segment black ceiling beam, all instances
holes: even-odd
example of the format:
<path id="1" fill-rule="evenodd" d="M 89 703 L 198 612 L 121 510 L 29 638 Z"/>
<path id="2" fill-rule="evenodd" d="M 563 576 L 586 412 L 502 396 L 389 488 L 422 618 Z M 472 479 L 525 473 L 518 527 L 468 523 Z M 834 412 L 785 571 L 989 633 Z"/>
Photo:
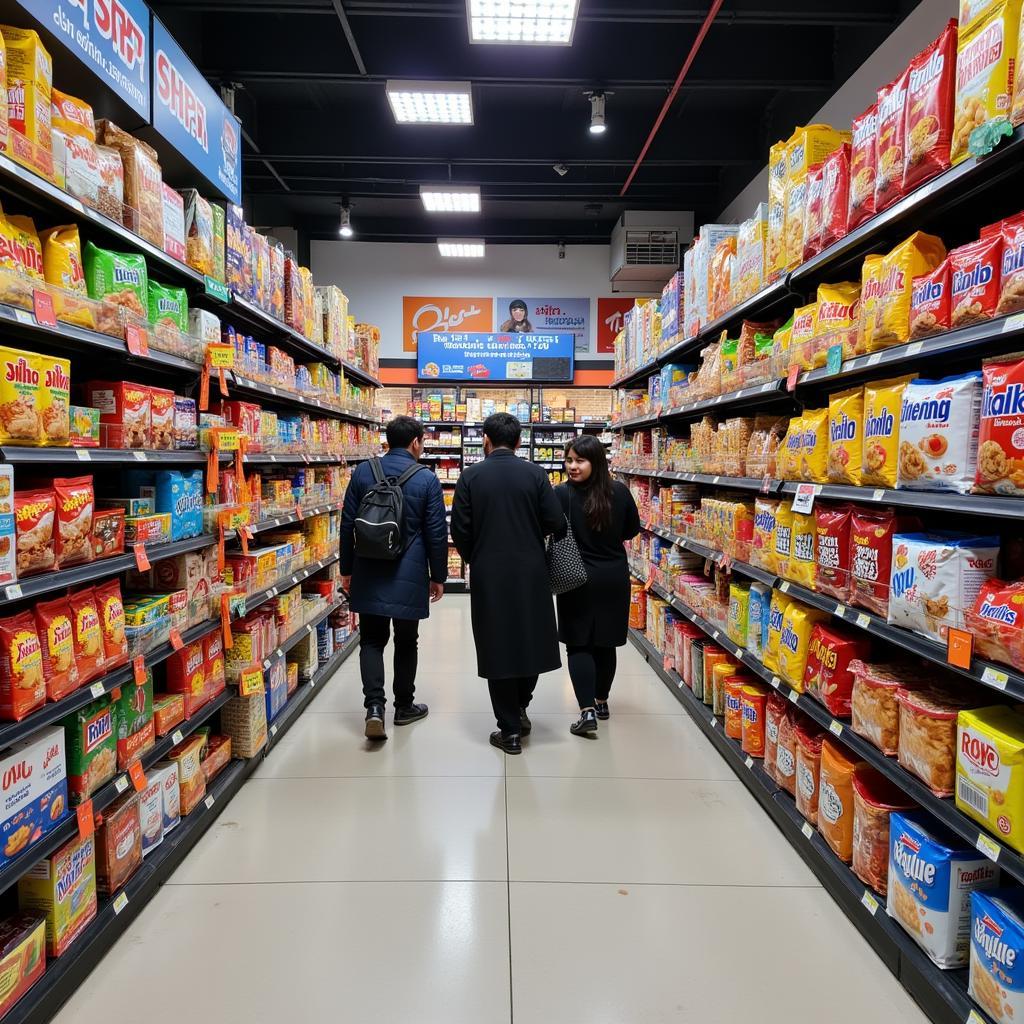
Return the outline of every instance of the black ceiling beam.
<path id="1" fill-rule="evenodd" d="M 350 25 L 345 8 L 341 0 L 331 0 L 334 12 L 341 25 L 353 58 L 360 73 L 365 76 L 367 73 L 367 69 Z"/>
<path id="2" fill-rule="evenodd" d="M 629 158 L 620 159 L 558 160 L 550 157 L 543 158 L 475 157 L 456 158 L 417 156 L 375 156 L 353 155 L 276 153 L 260 155 L 265 159 L 270 160 L 276 164 L 297 163 L 361 164 L 439 166 L 550 166 L 556 161 L 571 166 L 632 167 L 634 160 Z M 762 158 L 756 155 L 748 156 L 726 157 L 710 153 L 697 157 L 670 159 L 646 160 L 644 167 L 684 167 L 731 166 L 755 163 Z"/>

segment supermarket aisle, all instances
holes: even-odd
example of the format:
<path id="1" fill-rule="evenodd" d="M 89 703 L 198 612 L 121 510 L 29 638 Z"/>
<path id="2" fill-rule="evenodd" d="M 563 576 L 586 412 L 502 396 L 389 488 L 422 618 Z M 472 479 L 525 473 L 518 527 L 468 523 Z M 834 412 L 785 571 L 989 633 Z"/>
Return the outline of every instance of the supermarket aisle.
<path id="1" fill-rule="evenodd" d="M 184 1011 L 197 1019 L 299 1024 L 338 1017 L 381 1024 L 528 1024 L 662 1021 L 813 1020 L 827 1007 L 832 1024 L 923 1022 L 923 1017 L 631 646 L 622 653 L 611 720 L 594 742 L 568 735 L 574 705 L 565 672 L 543 678 L 533 708 L 534 731 L 524 756 L 507 759 L 486 742 L 492 725 L 485 684 L 474 677 L 467 598 L 448 596 L 424 630 L 419 694 L 432 706 L 427 721 L 395 732 L 380 750 L 365 749 L 356 658 L 349 660 L 57 1020 L 64 1024 L 110 1024 L 117 1006 L 146 1006 L 148 1024 L 179 1024 Z"/>

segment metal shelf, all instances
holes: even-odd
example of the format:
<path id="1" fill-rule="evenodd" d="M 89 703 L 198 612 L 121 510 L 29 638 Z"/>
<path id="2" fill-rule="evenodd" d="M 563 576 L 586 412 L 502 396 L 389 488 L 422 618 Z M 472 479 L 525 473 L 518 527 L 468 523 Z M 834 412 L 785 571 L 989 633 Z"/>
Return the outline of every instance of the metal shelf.
<path id="1" fill-rule="evenodd" d="M 374 388 L 380 388 L 383 386 L 381 381 L 363 369 L 345 360 L 340 360 L 340 366 L 346 376 L 352 379 L 357 383 L 364 384 Z"/>
<path id="2" fill-rule="evenodd" d="M 300 453 L 256 453 L 246 455 L 244 461 L 246 465 L 259 465 L 274 464 L 293 465 L 298 463 L 307 464 L 338 464 L 351 461 L 363 461 L 368 457 L 362 456 L 324 455 Z"/>
<path id="3" fill-rule="evenodd" d="M 291 573 L 281 577 L 271 586 L 261 589 L 246 597 L 245 602 L 245 614 L 293 586 L 297 585 L 328 566 L 340 560 L 340 555 L 336 553 L 329 556 L 325 559 L 317 561 L 295 573 Z"/>
<path id="4" fill-rule="evenodd" d="M 235 392 L 250 395 L 265 403 L 290 407 L 294 406 L 315 411 L 329 417 L 375 426 L 380 426 L 379 420 L 364 414 L 346 411 L 319 398 L 307 397 L 283 388 L 251 379 L 236 371 L 231 371 L 231 384 Z"/>
<path id="5" fill-rule="evenodd" d="M 207 465 L 208 452 L 196 450 L 157 450 L 57 447 L 30 447 L 0 446 L 0 458 L 3 462 L 15 464 L 52 464 L 75 463 L 123 464 L 146 463 Z M 222 453 L 218 460 L 227 463 L 231 458 L 230 453 Z"/>

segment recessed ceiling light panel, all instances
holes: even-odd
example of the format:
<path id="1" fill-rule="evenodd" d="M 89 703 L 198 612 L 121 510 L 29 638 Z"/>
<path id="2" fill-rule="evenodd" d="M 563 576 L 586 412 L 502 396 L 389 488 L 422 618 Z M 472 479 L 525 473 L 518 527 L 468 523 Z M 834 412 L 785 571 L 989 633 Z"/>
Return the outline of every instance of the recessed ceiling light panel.
<path id="1" fill-rule="evenodd" d="M 571 46 L 580 0 L 467 0 L 467 12 L 471 43 L 491 44 L 552 45 Z"/>
<path id="2" fill-rule="evenodd" d="M 485 240 L 478 238 L 439 238 L 437 243 L 441 257 L 460 258 L 483 258 L 485 254 Z"/>
<path id="3" fill-rule="evenodd" d="M 473 124 L 472 96 L 469 82 L 443 82 L 387 80 L 386 93 L 396 121 L 400 124 Z"/>
<path id="4" fill-rule="evenodd" d="M 420 186 L 420 194 L 425 210 L 432 213 L 479 213 L 481 209 L 480 187 L 470 186 L 440 186 Z"/>

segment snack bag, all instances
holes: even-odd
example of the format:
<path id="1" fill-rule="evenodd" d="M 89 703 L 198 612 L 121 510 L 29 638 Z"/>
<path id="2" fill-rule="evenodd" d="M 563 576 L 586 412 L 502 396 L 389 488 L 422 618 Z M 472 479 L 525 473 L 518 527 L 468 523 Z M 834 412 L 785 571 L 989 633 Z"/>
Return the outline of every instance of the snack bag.
<path id="1" fill-rule="evenodd" d="M 789 579 L 810 589 L 814 588 L 816 560 L 816 528 L 814 512 L 804 514 L 793 512 L 792 555 L 789 562 Z"/>
<path id="2" fill-rule="evenodd" d="M 768 620 L 770 612 L 771 590 L 767 585 L 759 582 L 755 582 L 750 585 L 748 616 L 748 629 L 744 647 L 759 660 L 762 660 L 767 641 Z"/>
<path id="3" fill-rule="evenodd" d="M 74 225 L 53 227 L 43 232 L 41 238 L 43 249 L 43 272 L 46 283 L 83 295 L 87 295 L 78 227 Z"/>
<path id="4" fill-rule="evenodd" d="M 776 572 L 775 540 L 777 511 L 779 503 L 777 500 L 758 497 L 755 501 L 754 530 L 751 548 L 751 563 L 772 572 Z"/>
<path id="5" fill-rule="evenodd" d="M 30 216 L 10 215 L 7 219 L 10 226 L 16 233 L 19 247 L 17 253 L 19 259 L 26 274 L 35 281 L 40 282 L 44 281 L 42 248 L 34 221 Z"/>
<path id="6" fill-rule="evenodd" d="M 864 438 L 862 452 L 862 484 L 894 489 L 897 485 L 897 460 L 900 435 L 899 431 L 903 392 L 913 378 L 908 376 L 889 380 L 870 382 L 864 387 Z"/>
<path id="7" fill-rule="evenodd" d="M 58 130 L 68 135 L 82 137 L 94 143 L 96 139 L 95 121 L 92 107 L 84 101 L 52 88 L 51 93 L 51 125 L 54 130 Z"/>
<path id="8" fill-rule="evenodd" d="M 800 463 L 803 441 L 804 419 L 802 416 L 791 419 L 786 433 L 779 447 L 777 457 L 777 474 L 782 480 L 795 481 L 800 479 Z"/>
<path id="9" fill-rule="evenodd" d="M 847 234 L 849 220 L 851 143 L 845 142 L 826 158 L 822 165 L 822 183 L 820 249 L 824 250 Z"/>
<path id="10" fill-rule="evenodd" d="M 821 339 L 819 354 L 823 352 L 824 360 L 819 365 L 825 365 L 829 348 L 836 344 L 842 344 L 844 358 L 851 358 L 861 352 L 859 341 L 860 293 L 861 287 L 859 282 L 842 282 L 835 284 L 823 284 L 818 287 L 815 320 L 815 336 Z"/>
<path id="11" fill-rule="evenodd" d="M 810 824 L 816 826 L 818 817 L 820 760 L 825 733 L 809 720 L 802 720 L 796 727 L 797 748 L 796 753 L 796 786 L 795 801 L 797 809 Z"/>
<path id="12" fill-rule="evenodd" d="M 18 133 L 49 153 L 52 146 L 51 133 L 52 59 L 36 31 L 4 24 L 1 28 L 6 48 L 7 72 L 8 121 L 12 133 L 7 138 L 7 151 L 12 156 L 22 148 L 15 146 L 13 133 Z"/>
<path id="13" fill-rule="evenodd" d="M 30 611 L 24 611 L 16 615 L 0 619 L 0 719 L 19 721 L 46 702 L 46 684 L 43 672 L 42 648 L 34 618 Z"/>
<path id="14" fill-rule="evenodd" d="M 793 520 L 792 501 L 780 502 L 776 510 L 775 549 L 775 570 L 782 578 L 789 578 L 789 564 L 792 553 L 792 526 Z"/>
<path id="15" fill-rule="evenodd" d="M 75 478 L 54 478 L 53 485 L 56 508 L 57 529 L 55 533 L 56 549 L 56 568 L 63 568 L 93 560 L 92 535 L 95 498 L 92 475 Z"/>
<path id="16" fill-rule="evenodd" d="M 959 711 L 984 702 L 944 685 L 930 685 L 909 689 L 900 688 L 897 692 L 899 712 L 898 764 L 921 779 L 934 795 L 944 798 L 952 796 L 954 792 L 956 749 L 956 724 Z"/>
<path id="17" fill-rule="evenodd" d="M 979 433 L 979 444 L 976 475 L 972 490 L 976 493 L 1011 495 L 1024 495 L 1024 411 L 1021 407 L 1021 390 L 1024 385 L 1024 361 L 1019 355 L 1015 357 L 1000 357 L 983 361 L 983 394 Z"/>
<path id="18" fill-rule="evenodd" d="M 829 442 L 827 472 L 829 482 L 859 486 L 862 481 L 862 439 L 864 424 L 864 389 L 857 388 L 829 396 Z"/>
<path id="19" fill-rule="evenodd" d="M 790 353 L 789 365 L 797 364 L 804 370 L 811 370 L 818 365 L 825 366 L 825 357 L 823 353 L 819 364 L 817 360 L 817 346 L 813 343 L 816 335 L 815 324 L 817 304 L 811 303 L 794 310 L 793 325 L 790 336 L 789 349 Z"/>
<path id="20" fill-rule="evenodd" d="M 796 731 L 797 725 L 796 716 L 792 709 L 787 709 L 779 720 L 776 745 L 775 778 L 780 787 L 788 792 L 791 796 L 795 796 L 796 787 L 797 738 Z"/>
<path id="21" fill-rule="evenodd" d="M 105 670 L 109 671 L 127 664 L 129 660 L 129 651 L 125 626 L 125 614 L 119 579 L 115 578 L 95 587 L 94 591 L 102 635 L 105 660 Z"/>
<path id="22" fill-rule="evenodd" d="M 867 637 L 824 623 L 818 623 L 813 627 L 804 678 L 804 691 L 819 701 L 836 717 L 849 717 L 851 710 L 851 699 L 854 677 L 849 667 L 854 659 L 866 659 L 870 652 L 870 642 Z"/>
<path id="23" fill-rule="evenodd" d="M 862 266 L 858 347 L 859 351 L 868 351 L 869 341 L 873 329 L 875 314 L 882 288 L 881 278 L 884 257 L 878 253 L 865 256 Z"/>
<path id="24" fill-rule="evenodd" d="M 763 657 L 763 665 L 769 670 L 777 673 L 779 669 L 779 646 L 785 613 L 793 600 L 776 588 L 773 587 L 769 608 L 767 640 Z"/>
<path id="25" fill-rule="evenodd" d="M 856 770 L 853 783 L 854 797 L 854 810 L 852 856 L 852 869 L 859 878 L 882 896 L 886 896 L 890 845 L 890 816 L 892 812 L 913 809 L 913 800 L 872 766 L 862 765 Z"/>
<path id="26" fill-rule="evenodd" d="M 189 313 L 187 293 L 183 288 L 166 287 L 150 280 L 147 288 L 148 320 L 156 326 L 168 326 L 184 334 L 189 332 Z"/>
<path id="27" fill-rule="evenodd" d="M 1018 669 L 1024 667 L 1024 580 L 1008 582 L 994 577 L 988 580 L 978 593 L 973 607 L 966 615 L 966 629 L 975 636 L 974 655 L 1004 663 Z"/>
<path id="28" fill-rule="evenodd" d="M 1000 229 L 1003 241 L 1002 262 L 1000 273 L 999 298 L 996 313 L 1000 315 L 1016 312 L 1024 308 L 1024 213 L 1001 222 Z M 1024 24 L 1024 14 L 1021 22 Z"/>
<path id="29" fill-rule="evenodd" d="M 741 647 L 745 644 L 747 635 L 750 594 L 749 585 L 734 582 L 729 587 L 729 602 L 727 626 L 727 634 L 734 643 Z"/>
<path id="30" fill-rule="evenodd" d="M 913 278 L 910 323 L 910 339 L 915 340 L 948 330 L 951 326 L 951 279 L 950 260 L 948 256 L 934 271 Z"/>
<path id="31" fill-rule="evenodd" d="M 46 602 L 37 602 L 34 608 L 35 621 L 41 646 L 43 671 L 47 700 L 57 701 L 77 689 L 81 681 L 74 655 L 73 626 L 70 607 L 65 596 Z"/>
<path id="32" fill-rule="evenodd" d="M 849 600 L 852 583 L 850 569 L 850 529 L 853 507 L 849 505 L 832 506 L 825 504 L 816 504 L 814 510 L 816 538 L 816 563 L 814 580 L 810 587 L 844 602 Z"/>
<path id="33" fill-rule="evenodd" d="M 805 217 L 809 167 L 823 161 L 826 156 L 840 146 L 844 140 L 844 135 L 827 124 L 813 124 L 795 129 L 787 144 L 787 173 L 785 189 L 785 237 L 786 267 L 798 266 L 803 257 L 804 221 Z"/>
<path id="34" fill-rule="evenodd" d="M 84 250 L 84 260 L 86 283 L 89 297 L 95 300 L 108 299 L 125 308 L 140 318 L 146 319 L 148 306 L 148 280 L 145 256 L 130 254 L 122 254 L 100 248 L 87 241 Z"/>
<path id="35" fill-rule="evenodd" d="M 909 338 L 913 278 L 935 269 L 947 255 L 941 239 L 919 232 L 915 233 L 885 256 L 877 272 L 877 296 L 871 320 L 867 324 L 866 348 L 871 352 L 903 343 Z"/>
<path id="36" fill-rule="evenodd" d="M 1024 77 L 1019 73 L 1019 69 L 1015 67 L 1014 95 L 1011 111 L 1011 120 L 1015 126 L 1024 123 Z M 1017 41 L 1017 53 L 1018 59 L 1024 51 L 1024 13 L 1022 13 Z"/>
<path id="37" fill-rule="evenodd" d="M 804 481 L 826 483 L 828 478 L 827 472 L 829 451 L 829 410 L 824 408 L 819 410 L 806 410 L 802 418 L 803 424 L 803 437 L 800 458 L 800 479 Z"/>
<path id="38" fill-rule="evenodd" d="M 893 538 L 898 533 L 920 528 L 920 521 L 913 517 L 897 517 L 892 509 L 869 509 L 854 507 L 851 514 L 850 527 L 851 603 L 868 609 L 882 616 L 887 615 L 889 604 L 889 584 L 892 568 Z"/>
<path id="39" fill-rule="evenodd" d="M 918 380 L 908 384 L 904 392 L 901 409 L 898 481 L 898 488 L 929 490 L 951 490 L 967 493 L 974 484 L 978 453 L 978 437 L 982 395 L 982 375 L 980 370 L 938 381 Z"/>
<path id="40" fill-rule="evenodd" d="M 156 247 L 162 249 L 164 239 L 162 175 L 157 153 L 152 147 L 131 135 L 108 120 L 101 120 L 96 124 L 98 139 L 104 145 L 116 149 L 120 154 L 123 167 L 125 202 L 128 208 L 128 226 Z"/>
<path id="41" fill-rule="evenodd" d="M 43 446 L 68 446 L 70 435 L 70 360 L 51 356 L 36 356 L 35 369 L 39 376 L 39 410 L 43 433 L 41 439 Z"/>
<path id="42" fill-rule="evenodd" d="M 853 230 L 875 214 L 875 188 L 877 160 L 878 105 L 876 101 L 860 115 L 853 119 L 850 158 L 850 180 L 849 191 L 848 230 Z"/>
<path id="43" fill-rule="evenodd" d="M 853 781 L 856 770 L 866 762 L 852 760 L 846 752 L 846 748 L 826 737 L 822 744 L 819 774 L 819 790 L 818 823 L 819 832 L 840 860 L 849 863 L 852 858 L 853 826 Z"/>
<path id="44" fill-rule="evenodd" d="M 54 536 L 56 513 L 55 497 L 52 490 L 39 491 L 17 491 L 14 495 L 17 561 L 17 575 L 19 579 L 32 574 L 53 569 L 56 562 Z"/>
<path id="45" fill-rule="evenodd" d="M 105 668 L 105 653 L 100 619 L 94 592 L 91 587 L 70 594 L 68 599 L 72 616 L 74 630 L 75 656 L 82 684 L 88 683 L 103 673 Z"/>
<path id="46" fill-rule="evenodd" d="M 903 195 L 903 172 L 906 137 L 906 124 L 905 109 L 910 71 L 909 67 L 890 83 L 879 90 L 877 102 L 877 170 L 875 184 L 875 212 L 884 210 Z"/>
<path id="47" fill-rule="evenodd" d="M 951 328 L 961 327 L 993 317 L 999 300 L 1003 242 L 1001 233 L 996 230 L 976 241 L 950 251 L 948 258 L 951 276 Z"/>
<path id="48" fill-rule="evenodd" d="M 804 233 L 802 249 L 802 260 L 807 261 L 821 251 L 823 184 L 823 162 L 811 166 L 808 170 L 808 181 L 804 217 Z"/>
<path id="49" fill-rule="evenodd" d="M 779 141 L 770 148 L 769 163 L 769 187 L 767 232 L 765 262 L 766 277 L 774 279 L 785 269 L 785 193 L 788 167 L 787 150 L 787 143 Z"/>
<path id="50" fill-rule="evenodd" d="M 778 674 L 798 692 L 803 692 L 803 684 L 810 644 L 810 637 L 814 625 L 830 618 L 827 614 L 817 609 L 807 607 L 794 600 L 785 611 L 779 642 L 778 657 L 779 663 Z"/>
<path id="51" fill-rule="evenodd" d="M 956 70 L 957 26 L 955 19 L 951 19 L 939 37 L 910 62 L 905 113 L 906 153 L 903 169 L 903 190 L 905 194 L 949 167 L 952 132 L 952 117 Z"/>
<path id="52" fill-rule="evenodd" d="M 753 758 L 763 758 L 765 754 L 765 729 L 766 707 L 769 693 L 768 688 L 761 684 L 752 682 L 744 685 L 741 690 L 741 750 Z"/>

